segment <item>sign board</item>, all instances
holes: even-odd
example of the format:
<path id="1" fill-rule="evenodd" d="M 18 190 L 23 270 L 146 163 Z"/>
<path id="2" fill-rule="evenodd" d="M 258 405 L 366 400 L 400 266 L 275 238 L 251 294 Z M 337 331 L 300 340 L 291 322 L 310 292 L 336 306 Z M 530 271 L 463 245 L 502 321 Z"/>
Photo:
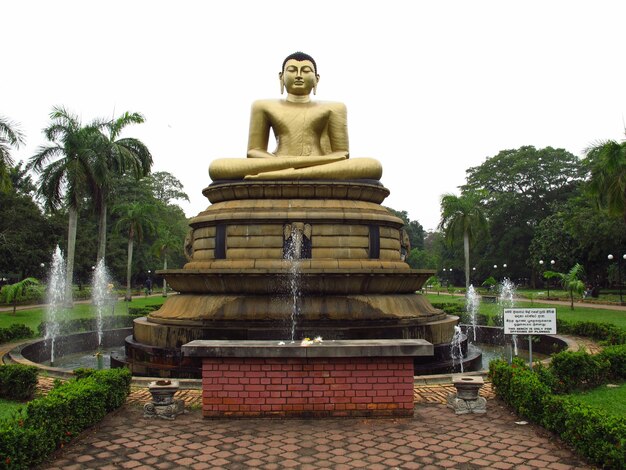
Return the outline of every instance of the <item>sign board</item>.
<path id="1" fill-rule="evenodd" d="M 509 309 L 504 309 L 504 334 L 532 335 L 549 334 L 556 334 L 556 308 L 511 308 Z"/>

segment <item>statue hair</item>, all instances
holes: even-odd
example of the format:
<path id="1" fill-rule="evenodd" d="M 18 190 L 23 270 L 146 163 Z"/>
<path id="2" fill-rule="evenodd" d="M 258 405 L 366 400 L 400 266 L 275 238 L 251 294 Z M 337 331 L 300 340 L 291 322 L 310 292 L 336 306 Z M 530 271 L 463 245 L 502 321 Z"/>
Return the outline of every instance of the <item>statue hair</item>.
<path id="1" fill-rule="evenodd" d="M 315 60 L 309 55 L 305 53 L 299 51 L 292 54 L 291 54 L 284 59 L 282 66 L 282 70 L 284 70 L 285 64 L 290 60 L 304 61 L 306 60 L 311 61 L 313 65 L 315 70 L 315 74 L 318 74 L 317 67 Z"/>

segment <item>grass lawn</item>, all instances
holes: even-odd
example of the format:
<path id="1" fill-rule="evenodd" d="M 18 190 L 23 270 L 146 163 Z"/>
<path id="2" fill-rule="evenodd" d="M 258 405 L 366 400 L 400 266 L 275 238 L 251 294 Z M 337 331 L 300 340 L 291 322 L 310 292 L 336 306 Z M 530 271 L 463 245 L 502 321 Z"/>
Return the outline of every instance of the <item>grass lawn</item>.
<path id="1" fill-rule="evenodd" d="M 19 402 L 0 398 L 0 420 L 6 419 L 13 415 L 13 413 L 22 407 L 23 403 Z"/>
<path id="2" fill-rule="evenodd" d="M 18 310 L 14 316 L 11 312 L 0 312 L 0 326 L 5 328 L 15 323 L 20 324 L 24 324 L 32 329 L 37 333 L 37 329 L 40 323 L 46 319 L 46 311 L 44 307 L 36 307 L 36 308 L 24 310 Z M 115 305 L 114 314 L 126 314 L 128 306 L 139 307 L 149 304 L 162 304 L 165 300 L 162 296 L 142 297 L 133 297 L 131 302 L 118 301 Z M 95 309 L 91 303 L 75 303 L 73 309 L 65 310 L 60 317 L 67 319 L 87 318 L 95 316 Z M 111 315 L 113 310 L 111 309 L 106 311 L 106 315 Z"/>
<path id="3" fill-rule="evenodd" d="M 626 382 L 622 382 L 618 388 L 611 388 L 604 385 L 592 390 L 568 395 L 575 400 L 596 408 L 599 408 L 608 413 L 621 417 L 626 416 Z"/>
<path id="4" fill-rule="evenodd" d="M 531 301 L 516 301 L 515 306 L 522 308 L 557 308 L 557 318 L 568 321 L 592 321 L 602 323 L 611 323 L 626 329 L 626 311 L 621 311 L 575 306 L 574 311 L 568 306 L 541 303 L 539 300 Z M 430 293 L 426 294 L 431 303 L 453 303 L 461 305 L 465 305 L 465 298 L 462 296 L 456 296 L 442 293 L 439 295 Z M 488 304 L 484 302 L 480 304 L 480 313 L 492 316 L 501 314 L 502 307 L 496 304 Z"/>

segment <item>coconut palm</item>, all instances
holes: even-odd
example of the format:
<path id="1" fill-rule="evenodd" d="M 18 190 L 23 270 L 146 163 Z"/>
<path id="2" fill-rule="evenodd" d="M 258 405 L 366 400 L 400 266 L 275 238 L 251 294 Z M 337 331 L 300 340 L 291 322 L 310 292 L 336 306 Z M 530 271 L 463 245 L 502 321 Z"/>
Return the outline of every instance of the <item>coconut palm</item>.
<path id="1" fill-rule="evenodd" d="M 96 181 L 92 167 L 96 156 L 96 139 L 98 135 L 97 122 L 84 127 L 79 118 L 62 107 L 54 107 L 50 115 L 52 122 L 43 132 L 52 145 L 40 146 L 35 155 L 30 158 L 28 167 L 40 173 L 38 195 L 43 198 L 47 210 L 55 210 L 64 205 L 68 210 L 68 241 L 66 271 L 66 302 L 71 302 L 71 293 L 73 274 L 78 211 L 87 196 L 95 193 Z"/>
<path id="2" fill-rule="evenodd" d="M 153 161 L 150 151 L 140 140 L 128 137 L 119 138 L 125 127 L 131 124 L 139 124 L 144 122 L 144 117 L 138 113 L 126 112 L 119 117 L 99 124 L 101 131 L 99 136 L 97 157 L 94 163 L 94 172 L 97 183 L 95 197 L 96 208 L 99 213 L 99 227 L 97 261 L 105 257 L 107 222 L 107 208 L 112 182 L 115 177 L 127 174 L 133 176 L 137 179 L 147 175 L 150 171 Z"/>
<path id="3" fill-rule="evenodd" d="M 131 285 L 132 264 L 134 241 L 141 242 L 146 232 L 153 232 L 155 229 L 154 221 L 155 211 L 155 207 L 150 204 L 139 202 L 130 202 L 113 207 L 112 212 L 120 217 L 115 226 L 118 230 L 126 232 L 128 236 L 127 284 L 127 290 L 125 300 L 129 302 L 132 298 Z"/>
<path id="4" fill-rule="evenodd" d="M 607 209 L 610 213 L 621 216 L 626 223 L 626 141 L 619 143 L 612 140 L 600 142 L 586 150 L 587 162 L 589 166 L 590 174 L 588 189 L 599 206 Z"/>
<path id="5" fill-rule="evenodd" d="M 442 214 L 439 229 L 444 231 L 447 243 L 451 246 L 461 240 L 463 241 L 465 266 L 465 282 L 466 288 L 469 288 L 470 282 L 470 247 L 473 243 L 476 236 L 487 227 L 487 220 L 484 214 L 482 206 L 480 202 L 480 196 L 476 193 L 466 193 L 459 196 L 452 194 L 446 194 L 441 197 L 441 210 Z"/>
<path id="6" fill-rule="evenodd" d="M 180 249 L 182 246 L 182 240 L 174 235 L 170 230 L 162 229 L 158 231 L 157 239 L 153 246 L 153 250 L 159 257 L 163 259 L 163 270 L 167 270 L 168 255 L 174 250 Z M 167 283 L 164 277 L 163 282 L 163 297 L 167 297 Z"/>
<path id="7" fill-rule="evenodd" d="M 582 297 L 585 289 L 585 284 L 583 281 L 584 271 L 583 266 L 577 263 L 572 267 L 568 273 L 563 273 L 551 271 L 546 271 L 543 276 L 548 279 L 553 278 L 558 278 L 563 288 L 570 293 L 570 306 L 573 311 L 574 309 L 574 295 L 575 293 Z"/>
<path id="8" fill-rule="evenodd" d="M 14 163 L 10 154 L 11 148 L 18 149 L 20 145 L 23 145 L 25 141 L 24 137 L 17 124 L 2 116 L 0 116 L 0 191 L 7 191 L 12 187 L 10 177 L 10 169 Z"/>
<path id="9" fill-rule="evenodd" d="M 17 303 L 25 293 L 26 289 L 30 286 L 39 284 L 39 282 L 36 278 L 28 277 L 16 283 L 3 286 L 0 292 L 0 299 L 4 302 L 8 304 L 13 304 L 13 308 L 12 315 L 16 314 Z"/>

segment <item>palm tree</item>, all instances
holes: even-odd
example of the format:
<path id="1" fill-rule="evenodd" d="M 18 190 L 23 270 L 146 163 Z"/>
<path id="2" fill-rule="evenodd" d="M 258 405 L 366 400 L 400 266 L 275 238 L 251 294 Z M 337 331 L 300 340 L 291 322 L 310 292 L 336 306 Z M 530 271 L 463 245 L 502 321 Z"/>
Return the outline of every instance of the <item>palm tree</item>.
<path id="1" fill-rule="evenodd" d="M 119 138 L 124 128 L 131 124 L 139 124 L 146 121 L 141 114 L 126 112 L 119 117 L 106 122 L 100 123 L 101 132 L 98 141 L 98 151 L 97 158 L 94 164 L 94 172 L 97 182 L 95 197 L 96 208 L 99 213 L 99 224 L 97 262 L 104 258 L 106 247 L 107 217 L 107 208 L 112 182 L 114 177 L 128 174 L 138 179 L 147 175 L 150 171 L 153 161 L 150 151 L 140 140 L 133 138 Z"/>
<path id="2" fill-rule="evenodd" d="M 465 267 L 465 280 L 466 288 L 469 288 L 470 282 L 470 255 L 469 250 L 476 236 L 487 227 L 487 220 L 484 214 L 479 194 L 475 193 L 465 193 L 458 197 L 453 194 L 446 194 L 441 197 L 441 207 L 442 217 L 438 228 L 443 231 L 445 235 L 447 243 L 451 246 L 463 239 Z"/>
<path id="3" fill-rule="evenodd" d="M 626 141 L 619 143 L 612 140 L 600 142 L 586 150 L 587 160 L 590 172 L 588 189 L 600 208 L 606 208 L 609 213 L 621 216 L 626 223 Z"/>
<path id="4" fill-rule="evenodd" d="M 144 232 L 152 232 L 155 228 L 153 221 L 155 213 L 155 207 L 150 204 L 139 202 L 130 202 L 132 203 L 121 204 L 113 208 L 112 212 L 120 216 L 115 226 L 119 230 L 128 232 L 128 249 L 127 272 L 127 290 L 125 300 L 128 301 L 132 300 L 131 286 L 132 262 L 134 241 L 140 242 L 143 240 Z"/>
<path id="5" fill-rule="evenodd" d="M 555 277 L 559 279 L 563 288 L 569 292 L 570 298 L 570 304 L 571 310 L 574 310 L 574 292 L 581 297 L 585 289 L 585 285 L 582 279 L 584 275 L 584 271 L 583 266 L 577 263 L 572 267 L 568 273 L 562 273 L 551 271 L 546 271 L 543 276 L 548 279 Z"/>
<path id="6" fill-rule="evenodd" d="M 173 235 L 169 230 L 162 229 L 158 231 L 157 240 L 153 246 L 153 250 L 158 256 L 163 258 L 163 270 L 167 270 L 167 258 L 169 253 L 173 250 L 180 249 L 182 245 L 181 239 Z M 167 283 L 164 277 L 163 282 L 163 297 L 167 297 Z"/>
<path id="7" fill-rule="evenodd" d="M 2 287 L 0 291 L 0 298 L 4 302 L 9 304 L 12 303 L 13 307 L 12 315 L 16 314 L 17 303 L 21 298 L 24 294 L 26 290 L 29 286 L 39 284 L 39 282 L 36 278 L 28 277 L 14 284 L 9 284 Z"/>
<path id="8" fill-rule="evenodd" d="M 18 149 L 20 145 L 24 145 L 25 139 L 17 124 L 2 116 L 0 116 L 0 191 L 7 191 L 11 189 L 11 181 L 9 176 L 10 172 L 10 168 L 13 164 L 13 160 L 10 155 L 11 147 Z"/>
<path id="9" fill-rule="evenodd" d="M 64 205 L 68 208 L 69 219 L 68 224 L 68 241 L 66 271 L 66 302 L 71 303 L 71 298 L 78 211 L 86 196 L 94 192 L 96 185 L 96 179 L 93 172 L 93 164 L 96 154 L 96 140 L 98 133 L 97 122 L 88 126 L 83 126 L 79 118 L 62 107 L 54 107 L 50 115 L 52 122 L 43 132 L 46 137 L 53 145 L 39 147 L 35 155 L 30 158 L 28 167 L 40 173 L 38 195 L 44 199 L 47 210 L 55 210 Z"/>

